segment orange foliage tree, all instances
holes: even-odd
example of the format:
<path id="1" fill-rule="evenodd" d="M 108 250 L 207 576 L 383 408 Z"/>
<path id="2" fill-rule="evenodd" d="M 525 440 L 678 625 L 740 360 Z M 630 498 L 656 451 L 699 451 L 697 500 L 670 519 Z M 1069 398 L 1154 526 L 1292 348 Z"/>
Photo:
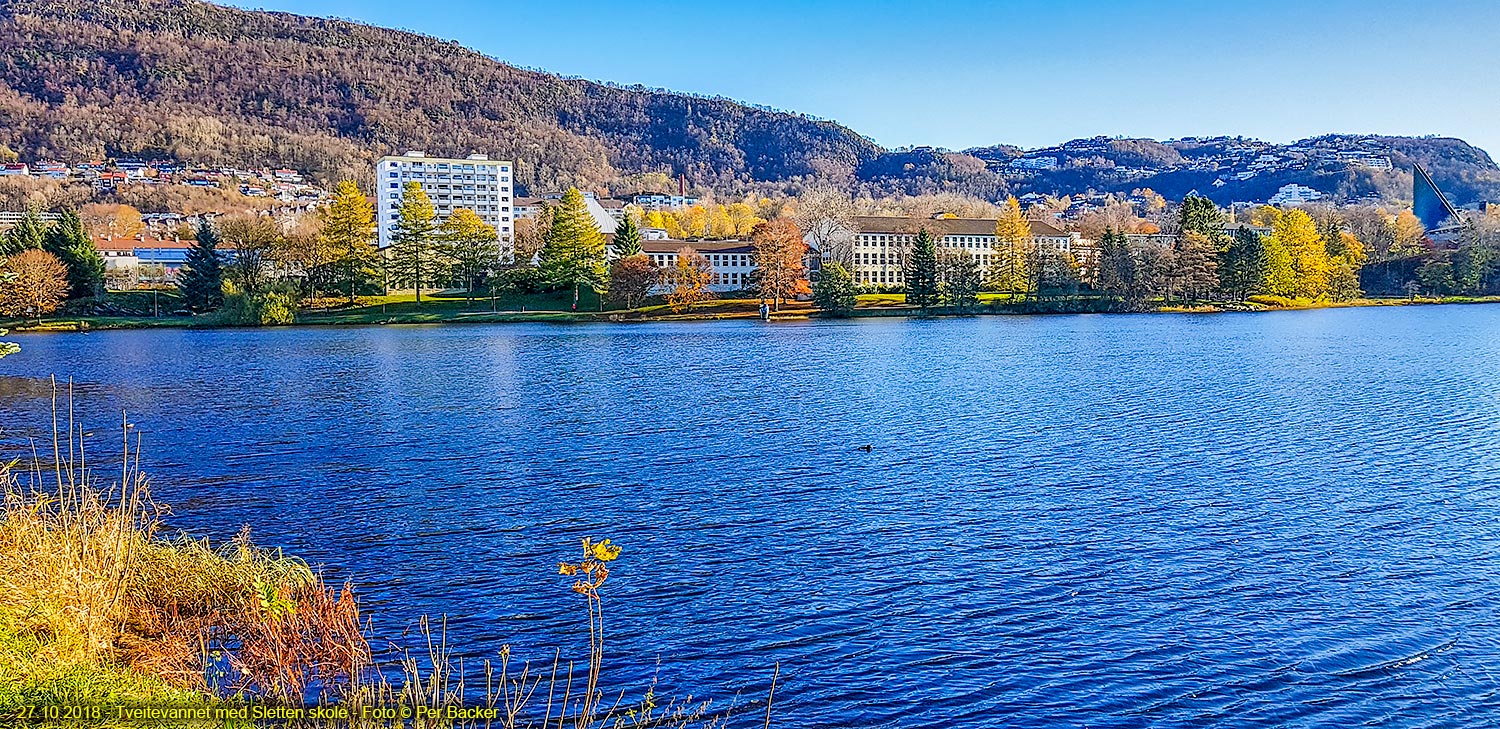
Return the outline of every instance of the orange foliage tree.
<path id="1" fill-rule="evenodd" d="M 10 258 L 4 268 L 5 280 L 0 281 L 0 314 L 16 318 L 27 317 L 37 317 L 54 312 L 66 298 L 69 291 L 66 268 L 57 257 L 50 253 L 37 249 L 28 249 Z"/>
<path id="2" fill-rule="evenodd" d="M 770 300 L 777 311 L 783 301 L 797 295 L 808 293 L 807 273 L 803 261 L 807 248 L 801 231 L 794 222 L 786 218 L 778 218 L 756 226 L 752 235 L 757 285 L 762 298 Z"/>

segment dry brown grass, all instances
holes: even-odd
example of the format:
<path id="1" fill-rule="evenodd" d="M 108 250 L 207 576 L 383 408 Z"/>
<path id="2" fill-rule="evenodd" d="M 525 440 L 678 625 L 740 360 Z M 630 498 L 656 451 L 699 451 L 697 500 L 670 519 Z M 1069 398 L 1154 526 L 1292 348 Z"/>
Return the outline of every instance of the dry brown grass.
<path id="1" fill-rule="evenodd" d="M 39 659 L 64 665 L 115 664 L 161 678 L 171 685 L 219 693 L 239 693 L 300 703 L 308 691 L 344 693 L 368 663 L 369 654 L 351 588 L 330 590 L 304 562 L 254 547 L 246 533 L 217 549 L 205 541 L 163 536 L 160 526 L 162 511 L 150 500 L 148 480 L 139 472 L 139 459 L 127 436 L 122 445 L 122 467 L 108 488 L 90 466 L 81 429 L 71 422 L 71 407 L 65 432 L 55 416 L 51 459 L 35 454 L 31 468 L 23 471 L 15 461 L 0 468 L 4 504 L 0 527 L 0 552 L 8 569 L 0 570 L 0 617 L 12 632 L 37 638 Z"/>

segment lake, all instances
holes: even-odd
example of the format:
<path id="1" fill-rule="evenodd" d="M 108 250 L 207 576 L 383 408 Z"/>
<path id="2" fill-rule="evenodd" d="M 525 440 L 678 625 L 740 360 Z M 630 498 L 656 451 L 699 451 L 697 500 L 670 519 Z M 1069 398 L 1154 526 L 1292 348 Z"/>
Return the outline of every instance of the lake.
<path id="1" fill-rule="evenodd" d="M 25 349 L 0 363 L 0 418 L 12 456 L 49 427 L 46 376 L 71 377 L 95 456 L 116 450 L 122 410 L 143 434 L 143 461 L 172 526 L 224 541 L 248 523 L 257 542 L 321 563 L 330 579 L 356 581 L 381 646 L 413 644 L 418 615 L 447 616 L 450 645 L 469 658 L 492 657 L 508 642 L 519 659 L 585 654 L 584 606 L 556 569 L 584 536 L 609 537 L 625 548 L 606 587 L 606 683 L 637 699 L 656 676 L 658 695 L 760 701 L 779 661 L 776 727 L 1140 726 L 1490 726 L 1500 719 L 1500 306 L 1443 306 L 1210 315 L 1107 315 L 759 324 L 523 325 L 12 335 Z"/>

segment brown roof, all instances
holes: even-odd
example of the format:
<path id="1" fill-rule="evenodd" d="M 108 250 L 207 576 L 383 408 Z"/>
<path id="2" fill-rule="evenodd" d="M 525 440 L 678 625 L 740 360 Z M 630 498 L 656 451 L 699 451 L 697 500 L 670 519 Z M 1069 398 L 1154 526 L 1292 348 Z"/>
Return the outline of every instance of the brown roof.
<path id="1" fill-rule="evenodd" d="M 923 228 L 935 235 L 994 235 L 997 221 L 993 219 L 973 219 L 953 218 L 943 219 L 885 216 L 860 216 L 854 218 L 854 227 L 861 233 L 914 234 Z M 1061 236 L 1067 234 L 1050 222 L 1030 218 L 1029 222 L 1034 236 Z"/>
<path id="2" fill-rule="evenodd" d="M 752 242 L 739 240 L 690 241 L 670 240 L 644 240 L 640 242 L 643 253 L 675 253 L 683 247 L 689 247 L 700 253 L 747 253 L 753 250 Z"/>

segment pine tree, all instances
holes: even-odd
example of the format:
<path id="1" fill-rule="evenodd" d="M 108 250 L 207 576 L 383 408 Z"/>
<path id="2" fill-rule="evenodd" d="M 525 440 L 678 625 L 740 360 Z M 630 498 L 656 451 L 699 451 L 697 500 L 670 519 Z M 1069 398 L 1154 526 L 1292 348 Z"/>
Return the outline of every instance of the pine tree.
<path id="1" fill-rule="evenodd" d="M 194 244 L 189 248 L 185 265 L 177 273 L 178 284 L 185 304 L 192 311 L 205 312 L 217 309 L 223 302 L 223 262 L 218 247 L 220 242 L 219 235 L 205 219 L 200 224 Z"/>
<path id="2" fill-rule="evenodd" d="M 577 307 L 581 286 L 589 286 L 599 293 L 607 286 L 607 258 L 604 239 L 587 208 L 584 196 L 575 188 L 570 188 L 564 195 L 555 209 L 553 223 L 547 234 L 540 256 L 540 267 L 546 281 L 555 287 L 573 289 L 573 308 Z"/>
<path id="3" fill-rule="evenodd" d="M 1100 254 L 1097 286 L 1104 295 L 1115 299 L 1127 308 L 1132 309 L 1138 306 L 1143 297 L 1140 285 L 1140 274 L 1138 262 L 1128 246 L 1128 240 L 1123 232 L 1116 232 L 1107 227 L 1099 242 Z"/>
<path id="4" fill-rule="evenodd" d="M 1214 244 L 1208 236 L 1193 229 L 1181 235 L 1175 243 L 1173 261 L 1175 269 L 1174 276 L 1180 283 L 1184 299 L 1189 301 L 1200 300 L 1219 287 L 1219 281 L 1217 269 L 1217 253 Z"/>
<path id="5" fill-rule="evenodd" d="M 30 249 L 42 249 L 47 226 L 36 209 L 29 209 L 16 224 L 6 231 L 4 235 L 0 237 L 0 255 L 14 255 Z"/>
<path id="6" fill-rule="evenodd" d="M 942 256 L 940 260 L 942 297 L 945 304 L 961 313 L 978 304 L 978 296 L 983 284 L 983 271 L 978 261 L 967 250 L 958 250 Z"/>
<path id="7" fill-rule="evenodd" d="M 905 276 L 907 291 L 907 302 L 925 309 L 936 304 L 938 300 L 938 265 L 935 238 L 924 228 L 917 233 Z"/>
<path id="8" fill-rule="evenodd" d="M 403 285 L 410 285 L 415 289 L 417 307 L 422 303 L 421 295 L 424 284 L 437 280 L 439 263 L 435 244 L 438 225 L 436 213 L 429 197 L 417 181 L 406 183 L 398 210 L 398 218 L 393 228 L 389 265 L 394 280 Z"/>
<path id="9" fill-rule="evenodd" d="M 819 280 L 813 287 L 813 304 L 826 315 L 834 317 L 848 316 L 857 306 L 857 291 L 851 275 L 843 266 L 837 263 L 830 263 L 823 266 Z"/>
<path id="10" fill-rule="evenodd" d="M 343 180 L 336 185 L 332 201 L 320 211 L 321 227 L 318 238 L 326 250 L 326 259 L 332 285 L 340 292 L 347 291 L 351 305 L 355 302 L 358 291 L 377 282 L 379 277 L 379 253 L 374 242 L 375 214 L 373 207 L 353 181 Z"/>
<path id="11" fill-rule="evenodd" d="M 1260 289 L 1265 279 L 1268 262 L 1266 248 L 1259 234 L 1247 228 L 1239 228 L 1234 234 L 1227 249 L 1220 259 L 1220 287 L 1232 299 L 1241 300 Z"/>
<path id="12" fill-rule="evenodd" d="M 46 231 L 41 248 L 51 253 L 64 263 L 68 271 L 68 280 L 70 288 L 70 298 L 100 297 L 104 294 L 106 264 L 89 237 L 79 216 L 74 210 L 63 211 L 59 222 Z"/>
<path id="13" fill-rule="evenodd" d="M 626 211 L 619 222 L 614 232 L 613 249 L 616 258 L 624 258 L 640 254 L 642 236 L 639 228 L 630 212 Z"/>
<path id="14" fill-rule="evenodd" d="M 1178 234 L 1183 235 L 1195 232 L 1201 234 L 1211 242 L 1218 244 L 1223 236 L 1223 217 L 1216 205 L 1208 198 L 1196 195 L 1189 195 L 1184 199 L 1179 212 Z"/>

